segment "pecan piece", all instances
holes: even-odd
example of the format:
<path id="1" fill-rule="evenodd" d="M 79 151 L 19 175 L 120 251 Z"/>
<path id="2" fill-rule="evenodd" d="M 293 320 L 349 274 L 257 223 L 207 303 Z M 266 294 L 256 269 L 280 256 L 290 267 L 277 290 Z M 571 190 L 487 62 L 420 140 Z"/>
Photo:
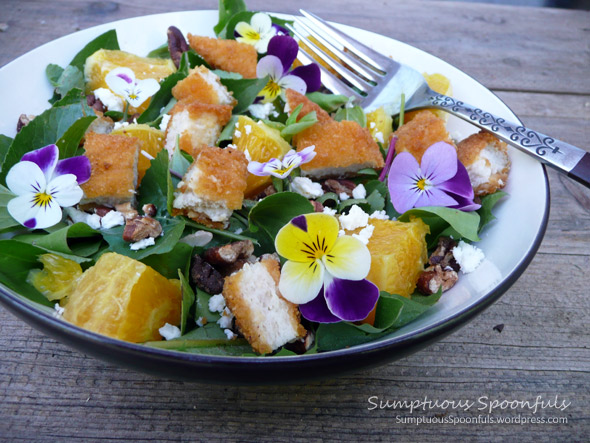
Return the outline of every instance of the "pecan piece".
<path id="1" fill-rule="evenodd" d="M 352 190 L 356 187 L 355 183 L 349 180 L 345 180 L 341 179 L 340 180 L 334 179 L 328 179 L 323 182 L 322 187 L 325 192 L 332 192 L 338 195 L 344 193 L 350 197 L 352 197 Z"/>
<path id="2" fill-rule="evenodd" d="M 123 233 L 123 240 L 129 242 L 136 242 L 149 237 L 158 237 L 162 232 L 162 225 L 156 220 L 147 216 L 134 217 L 136 218 L 127 219 Z"/>
<path id="3" fill-rule="evenodd" d="M 90 94 L 86 96 L 87 105 L 91 107 L 95 110 L 101 112 L 105 112 L 106 110 L 101 100 L 97 98 L 94 94 Z"/>
<path id="4" fill-rule="evenodd" d="M 249 240 L 243 240 L 212 248 L 205 251 L 204 257 L 206 261 L 214 265 L 226 265 L 235 263 L 238 259 L 246 259 L 251 256 L 254 251 L 254 244 Z"/>
<path id="5" fill-rule="evenodd" d="M 22 128 L 32 121 L 35 117 L 35 115 L 33 115 L 21 114 L 17 123 L 17 127 L 16 129 L 17 133 L 21 131 Z"/>
<path id="6" fill-rule="evenodd" d="M 314 200 L 310 200 L 310 202 L 313 206 L 314 208 L 314 212 L 319 212 L 319 213 L 323 212 L 324 208 L 323 204 Z"/>
<path id="7" fill-rule="evenodd" d="M 129 220 L 138 217 L 138 212 L 134 209 L 128 201 L 127 203 L 123 203 L 121 204 L 115 205 L 115 209 L 123 214 L 126 220 Z"/>
<path id="8" fill-rule="evenodd" d="M 457 263 L 452 253 L 452 250 L 457 244 L 452 238 L 448 237 L 440 237 L 438 243 L 437 247 L 431 255 L 429 259 L 429 264 L 432 266 L 436 265 L 440 265 L 442 269 L 452 268 L 453 270 L 458 272 L 460 268 L 459 264 Z"/>
<path id="9" fill-rule="evenodd" d="M 440 264 L 426 268 L 421 274 L 417 283 L 417 290 L 426 295 L 435 294 L 442 286 L 442 291 L 444 292 L 453 287 L 458 280 L 458 273 L 454 270 L 450 268 L 442 268 Z"/>
<path id="10" fill-rule="evenodd" d="M 198 255 L 195 255 L 193 261 L 193 265 L 191 269 L 191 277 L 196 286 L 200 289 L 210 294 L 220 294 L 223 290 L 224 278 L 217 270 Z"/>
<path id="11" fill-rule="evenodd" d="M 150 217 L 154 217 L 156 215 L 157 211 L 157 209 L 155 205 L 151 203 L 150 203 L 142 206 L 142 210 L 145 215 Z"/>
<path id="12" fill-rule="evenodd" d="M 314 342 L 315 338 L 314 334 L 311 330 L 307 330 L 306 336 L 300 339 L 297 339 L 294 341 L 285 345 L 285 348 L 299 355 L 303 354 L 309 350 L 312 346 Z"/>
<path id="13" fill-rule="evenodd" d="M 272 184 L 268 186 L 254 198 L 256 199 L 254 200 L 261 200 L 266 197 L 270 195 L 274 194 L 277 192 L 274 186 Z"/>
<path id="14" fill-rule="evenodd" d="M 167 31 L 168 43 L 168 47 L 171 58 L 178 69 L 183 53 L 189 50 L 189 47 L 187 43 L 185 38 L 180 30 L 176 27 L 170 26 Z"/>

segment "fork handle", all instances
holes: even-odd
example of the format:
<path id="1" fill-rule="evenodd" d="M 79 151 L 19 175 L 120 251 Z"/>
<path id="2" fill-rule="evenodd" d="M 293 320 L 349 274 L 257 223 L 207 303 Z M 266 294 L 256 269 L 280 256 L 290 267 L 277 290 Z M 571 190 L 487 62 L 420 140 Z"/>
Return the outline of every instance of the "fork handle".
<path id="1" fill-rule="evenodd" d="M 520 125 L 506 120 L 483 110 L 447 96 L 433 92 L 426 101 L 425 106 L 419 107 L 430 107 L 440 109 L 450 113 L 494 134 L 500 139 L 534 157 L 538 160 L 556 169 L 582 184 L 590 188 L 590 153 L 574 146 Z"/>

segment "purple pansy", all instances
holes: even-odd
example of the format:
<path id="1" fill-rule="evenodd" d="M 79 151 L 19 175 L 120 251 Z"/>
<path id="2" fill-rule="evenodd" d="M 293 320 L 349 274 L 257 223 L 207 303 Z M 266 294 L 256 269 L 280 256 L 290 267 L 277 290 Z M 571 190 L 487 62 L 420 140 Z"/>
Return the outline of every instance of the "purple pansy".
<path id="1" fill-rule="evenodd" d="M 281 179 L 286 178 L 291 172 L 293 170 L 302 164 L 307 163 L 313 159 L 316 154 L 314 144 L 298 152 L 292 149 L 281 159 L 273 158 L 266 162 L 262 163 L 255 161 L 250 161 L 247 168 L 251 174 L 259 176 L 267 176 L 271 175 Z"/>
<path id="2" fill-rule="evenodd" d="M 270 77 L 269 81 L 259 94 L 263 98 L 263 102 L 273 102 L 279 95 L 283 95 L 286 89 L 292 89 L 303 94 L 315 91 L 319 89 L 321 85 L 321 75 L 319 67 L 314 63 L 307 65 L 298 67 L 290 71 L 290 69 L 298 54 L 299 47 L 295 39 L 286 35 L 276 35 L 268 43 L 267 55 L 259 60 L 257 67 L 257 78 Z"/>
<path id="3" fill-rule="evenodd" d="M 14 165 L 9 171 L 6 177 L 7 187 L 17 196 L 8 202 L 7 209 L 10 215 L 17 221 L 25 227 L 42 229 L 52 226 L 60 221 L 62 217 L 61 207 L 68 207 L 77 204 L 83 196 L 83 192 L 79 185 L 85 182 L 90 178 L 91 168 L 89 158 L 81 156 L 58 160 L 59 151 L 56 145 L 52 144 L 28 153 L 23 156 L 20 162 Z"/>
<path id="4" fill-rule="evenodd" d="M 395 157 L 389 171 L 388 186 L 393 206 L 399 213 L 403 213 L 412 208 L 427 206 L 439 206 L 448 207 L 465 211 L 474 211 L 481 206 L 473 202 L 474 194 L 467 171 L 457 157 L 456 148 L 444 142 L 438 142 L 429 147 L 424 154 L 419 165 L 413 155 L 407 152 L 401 152 Z"/>

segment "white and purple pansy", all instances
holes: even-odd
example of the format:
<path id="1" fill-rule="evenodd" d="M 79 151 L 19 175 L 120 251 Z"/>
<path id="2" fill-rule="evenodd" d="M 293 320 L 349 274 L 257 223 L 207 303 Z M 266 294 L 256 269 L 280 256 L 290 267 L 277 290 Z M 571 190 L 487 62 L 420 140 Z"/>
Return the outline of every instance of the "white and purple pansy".
<path id="1" fill-rule="evenodd" d="M 474 203 L 474 192 L 467 171 L 462 163 L 458 160 L 456 149 L 447 143 L 443 142 L 437 142 L 428 148 L 423 154 L 420 165 L 413 155 L 407 152 L 402 152 L 396 155 L 389 170 L 388 185 L 393 206 L 400 214 L 410 209 L 427 206 L 439 206 L 448 207 L 465 211 L 473 211 L 479 209 L 481 205 Z"/>
<path id="2" fill-rule="evenodd" d="M 298 305 L 302 316 L 311 321 L 322 323 L 332 323 L 342 321 L 359 321 L 365 319 L 375 307 L 379 297 L 379 290 L 375 285 L 366 279 L 371 266 L 371 256 L 369 250 L 360 240 L 348 235 L 339 236 L 339 223 L 335 217 L 324 213 L 312 213 L 295 217 L 279 231 L 275 239 L 275 248 L 280 255 L 287 259 L 281 271 L 279 290 L 284 298 Z"/>
<path id="3" fill-rule="evenodd" d="M 44 229 L 57 224 L 62 218 L 62 207 L 69 207 L 78 203 L 83 196 L 83 192 L 79 185 L 85 182 L 90 178 L 91 168 L 89 158 L 81 156 L 58 160 L 59 152 L 57 145 L 52 144 L 28 153 L 23 156 L 20 162 L 14 165 L 9 171 L 6 177 L 7 188 L 17 196 L 8 202 L 7 209 L 10 215 L 18 222 L 28 228 Z"/>
<path id="4" fill-rule="evenodd" d="M 284 96 L 284 92 L 288 89 L 292 89 L 302 94 L 317 91 L 321 86 L 321 75 L 319 67 L 314 63 L 290 70 L 297 56 L 299 47 L 295 39 L 286 35 L 277 35 L 272 38 L 268 44 L 267 55 L 259 60 L 257 67 L 257 78 L 263 78 L 269 75 L 269 81 L 259 94 L 265 103 L 274 101 L 279 96 Z"/>
<path id="5" fill-rule="evenodd" d="M 286 178 L 293 170 L 301 165 L 310 161 L 314 158 L 316 154 L 314 144 L 298 152 L 292 149 L 284 156 L 282 160 L 275 158 L 263 163 L 255 161 L 249 161 L 247 169 L 251 174 L 259 176 L 267 176 L 271 175 L 281 179 Z"/>
<path id="6" fill-rule="evenodd" d="M 135 73 L 129 68 L 123 67 L 112 69 L 106 76 L 105 80 L 109 88 L 116 94 L 124 98 L 128 104 L 136 108 L 142 105 L 145 101 L 156 93 L 160 88 L 158 81 L 152 78 L 142 80 L 136 79 Z"/>

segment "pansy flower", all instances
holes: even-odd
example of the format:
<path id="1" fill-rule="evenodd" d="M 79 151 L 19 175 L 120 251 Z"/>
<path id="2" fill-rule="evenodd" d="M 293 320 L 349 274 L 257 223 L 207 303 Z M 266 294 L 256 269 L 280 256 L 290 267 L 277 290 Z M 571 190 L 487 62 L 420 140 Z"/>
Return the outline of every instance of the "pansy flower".
<path id="1" fill-rule="evenodd" d="M 314 144 L 298 152 L 292 149 L 280 160 L 276 158 L 273 158 L 266 162 L 262 163 L 255 161 L 250 161 L 247 168 L 251 174 L 259 176 L 267 176 L 271 175 L 281 179 L 285 178 L 296 168 L 302 164 L 307 163 L 313 159 L 316 154 Z"/>
<path id="2" fill-rule="evenodd" d="M 53 144 L 28 153 L 23 156 L 20 162 L 14 165 L 9 171 L 6 177 L 6 183 L 9 189 L 18 196 L 8 202 L 7 209 L 10 215 L 21 224 L 28 228 L 43 229 L 52 226 L 61 221 L 62 215 L 61 207 L 69 207 L 78 203 L 83 196 L 83 192 L 79 185 L 87 181 L 90 177 L 91 168 L 89 159 L 84 156 L 72 157 L 58 161 L 59 151 L 57 146 Z"/>
<path id="3" fill-rule="evenodd" d="M 335 217 L 322 213 L 312 213 L 295 217 L 278 232 L 275 241 L 276 251 L 287 260 L 282 269 L 279 284 L 279 289 L 283 297 L 293 303 L 298 304 L 303 317 L 311 321 L 325 323 L 344 321 L 359 321 L 365 319 L 373 309 L 379 297 L 379 289 L 365 278 L 370 270 L 371 256 L 369 250 L 360 240 L 347 235 L 339 236 L 339 223 Z"/>
<path id="4" fill-rule="evenodd" d="M 481 206 L 473 202 L 474 194 L 467 171 L 457 157 L 456 148 L 444 142 L 438 142 L 429 147 L 423 154 L 420 165 L 411 153 L 405 152 L 398 153 L 389 169 L 388 186 L 393 206 L 399 213 L 403 213 L 412 208 L 427 206 L 439 206 L 448 207 L 465 211 L 474 211 Z"/>
<path id="5" fill-rule="evenodd" d="M 251 18 L 250 23 L 242 21 L 235 26 L 235 30 L 240 36 L 235 38 L 237 41 L 251 45 L 261 54 L 267 52 L 267 49 L 270 39 L 276 35 L 277 31 L 273 25 L 270 16 L 260 12 L 255 14 Z"/>
<path id="6" fill-rule="evenodd" d="M 257 77 L 262 78 L 269 76 L 269 81 L 259 94 L 265 103 L 274 101 L 279 95 L 284 96 L 284 92 L 288 89 L 292 89 L 302 94 L 315 91 L 319 89 L 321 85 L 321 75 L 319 67 L 314 63 L 307 65 L 298 67 L 290 71 L 290 69 L 297 56 L 299 47 L 295 39 L 289 36 L 283 35 L 276 35 L 269 41 L 267 55 L 259 60 L 257 67 Z"/>
<path id="7" fill-rule="evenodd" d="M 156 93 L 160 88 L 158 81 L 152 78 L 141 80 L 136 78 L 135 74 L 131 69 L 124 67 L 112 69 L 106 76 L 105 80 L 109 88 L 116 94 L 120 95 L 126 100 L 128 104 L 136 108 L 142 105 L 145 101 Z"/>

